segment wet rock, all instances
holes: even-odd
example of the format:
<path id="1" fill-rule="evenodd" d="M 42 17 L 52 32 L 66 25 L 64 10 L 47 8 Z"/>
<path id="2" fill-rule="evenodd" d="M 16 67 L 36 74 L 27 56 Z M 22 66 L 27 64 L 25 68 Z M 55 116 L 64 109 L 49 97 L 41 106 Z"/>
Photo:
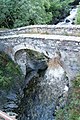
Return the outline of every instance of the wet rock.
<path id="1" fill-rule="evenodd" d="M 54 120 L 55 109 L 58 105 L 59 104 L 59 107 L 63 107 L 63 102 L 64 104 L 65 99 L 63 99 L 65 87 L 68 83 L 68 78 L 67 78 L 65 70 L 63 69 L 61 59 L 60 61 L 61 55 L 59 56 L 55 55 L 55 57 L 50 60 L 48 64 L 48 68 L 47 68 L 43 77 L 36 74 L 36 70 L 35 73 L 35 77 L 32 72 L 32 76 L 33 75 L 31 80 L 28 83 L 26 88 L 24 92 L 25 92 L 25 95 L 21 101 L 17 110 L 18 113 L 19 111 L 18 118 L 20 120 L 20 119 L 37 120 Z M 40 69 L 40 65 L 38 68 Z M 58 104 L 57 105 L 57 100 L 58 102 Z M 29 75 L 31 76 L 30 73 Z"/>
<path id="2" fill-rule="evenodd" d="M 26 66 L 26 70 L 25 81 L 24 80 L 26 86 L 28 84 L 31 79 L 32 81 L 32 78 L 36 77 L 39 76 L 37 77 L 44 75 L 45 70 L 47 69 L 47 64 L 45 60 L 44 62 L 41 58 L 41 60 L 38 60 L 34 59 L 36 60 L 33 59 L 29 60 Z M 30 59 L 30 58 L 29 57 L 29 59 Z M 24 87 L 25 89 L 25 86 Z"/>
<path id="3" fill-rule="evenodd" d="M 8 110 L 13 110 L 18 107 L 14 102 L 9 102 L 3 107 Z"/>
<path id="4" fill-rule="evenodd" d="M 39 62 L 35 62 L 34 67 L 35 65 L 35 70 L 40 71 L 42 70 L 43 72 L 47 67 L 46 61 L 37 61 Z"/>
<path id="5" fill-rule="evenodd" d="M 15 93 L 11 93 L 11 92 L 7 95 L 7 99 L 10 101 L 16 101 L 17 99 L 17 95 Z"/>
<path id="6" fill-rule="evenodd" d="M 33 70 L 37 70 L 38 71 L 39 69 L 43 70 L 41 69 L 45 69 L 46 64 L 45 63 L 46 60 L 45 59 L 46 57 L 42 54 L 38 52 L 32 51 L 34 50 L 28 50 L 24 49 L 19 51 L 15 54 L 15 60 L 16 62 L 20 67 L 24 75 L 25 75 L 29 72 Z"/>
<path id="7" fill-rule="evenodd" d="M 26 64 L 26 74 L 27 74 L 34 70 L 35 71 L 40 72 L 38 71 L 43 71 L 47 68 L 47 64 L 46 61 L 41 61 L 43 60 L 38 61 L 34 60 L 36 61 L 33 60 L 31 62 L 30 60 L 30 64 L 29 62 L 27 66 Z"/>
<path id="8" fill-rule="evenodd" d="M 31 80 L 35 77 L 39 77 L 39 73 L 38 75 L 37 71 L 31 71 L 30 73 L 26 75 L 24 83 L 25 83 L 24 88 L 26 87 Z"/>

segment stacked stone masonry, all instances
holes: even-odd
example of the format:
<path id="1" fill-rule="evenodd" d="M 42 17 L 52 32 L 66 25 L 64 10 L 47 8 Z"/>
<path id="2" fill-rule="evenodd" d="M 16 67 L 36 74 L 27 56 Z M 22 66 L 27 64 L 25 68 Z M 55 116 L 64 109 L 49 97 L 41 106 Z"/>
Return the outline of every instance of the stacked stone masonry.
<path id="1" fill-rule="evenodd" d="M 73 36 L 80 36 L 80 25 L 73 25 L 67 26 L 66 24 L 66 26 L 52 25 L 31 25 L 33 26 L 28 26 L 14 29 L 10 30 L 8 30 L 0 31 L 0 36 L 6 35 L 10 35 L 17 34 L 15 35 L 20 34 L 24 34 L 22 33 L 28 34 L 26 33 L 35 34 L 50 34 L 59 35 L 63 35 L 70 36 L 68 35 Z"/>
<path id="2" fill-rule="evenodd" d="M 61 26 L 62 27 L 58 26 L 51 25 L 53 26 L 47 25 L 41 25 L 43 26 L 37 25 L 39 26 L 31 26 L 19 28 L 10 30 L 0 31 L 0 51 L 4 51 L 6 53 L 15 61 L 16 59 L 16 53 L 21 50 L 28 49 L 36 51 L 42 53 L 47 56 L 51 58 L 54 56 L 56 49 L 58 49 L 61 53 L 62 57 L 62 61 L 63 61 L 67 69 L 68 70 L 66 70 L 70 77 L 75 75 L 76 74 L 80 71 L 80 36 L 79 38 L 80 32 L 80 26 Z M 68 35 L 66 35 L 65 36 L 64 31 L 67 31 Z M 26 69 L 25 62 L 24 64 L 24 65 Z M 72 33 L 72 36 L 69 35 Z"/>
<path id="3" fill-rule="evenodd" d="M 1 51 L 5 51 L 8 54 L 13 58 L 16 52 L 22 49 L 29 49 L 37 51 L 41 53 L 43 53 L 47 56 L 52 54 L 52 52 L 56 50 L 56 48 L 60 50 L 68 51 L 79 52 L 80 50 L 80 37 L 72 37 L 68 36 L 52 35 L 47 35 L 33 34 L 29 35 L 31 34 L 21 34 L 19 35 L 15 35 L 5 36 L 1 36 L 0 39 L 0 45 L 1 45 L 0 49 Z"/>

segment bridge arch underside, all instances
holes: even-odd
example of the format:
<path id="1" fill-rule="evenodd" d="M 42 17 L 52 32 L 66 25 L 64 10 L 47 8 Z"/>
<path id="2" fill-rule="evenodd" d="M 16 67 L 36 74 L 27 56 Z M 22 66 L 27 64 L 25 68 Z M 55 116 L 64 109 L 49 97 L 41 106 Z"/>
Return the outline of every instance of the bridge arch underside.
<path id="1" fill-rule="evenodd" d="M 43 54 L 45 54 L 43 55 L 49 58 L 51 58 L 53 55 L 50 53 L 46 51 L 48 50 L 44 49 L 43 49 L 39 47 L 31 45 L 25 44 L 19 44 L 21 45 L 16 45 L 12 50 L 12 55 L 11 56 L 14 61 L 16 60 L 16 53 L 17 53 L 22 50 L 29 50 Z"/>
<path id="2" fill-rule="evenodd" d="M 11 59 L 12 57 L 13 61 L 17 63 L 20 67 L 24 75 L 26 75 L 26 66 L 29 65 L 32 67 L 34 67 L 33 63 L 30 62 L 34 60 L 30 60 L 32 59 L 36 59 L 36 57 L 38 61 L 40 58 L 40 61 L 44 59 L 45 59 L 45 61 L 49 59 L 48 53 L 44 50 L 41 49 L 36 46 L 37 47 L 33 47 L 32 45 L 23 44 L 19 44 L 21 45 L 14 46 L 14 48 L 12 50 Z"/>
<path id="3" fill-rule="evenodd" d="M 72 51 L 64 49 L 59 49 L 59 50 L 61 54 L 61 58 L 63 65 L 64 68 L 71 80 L 72 79 L 76 76 L 74 75 L 77 75 L 80 71 L 80 52 L 78 51 Z M 26 61 L 26 54 L 25 49 L 26 51 L 29 50 L 34 51 L 39 53 L 43 53 L 45 57 L 46 55 L 49 59 L 50 58 L 54 57 L 56 50 L 52 49 L 47 53 L 46 49 L 41 49 L 36 46 L 37 47 L 33 47 L 30 45 L 25 45 L 19 44 L 21 45 L 18 45 L 13 48 L 13 52 L 14 60 L 17 61 L 18 64 L 22 65 L 22 68 L 24 65 L 24 70 L 22 71 L 25 71 L 26 67 L 25 65 Z M 22 59 L 23 57 L 23 60 L 19 61 L 20 57 Z"/>

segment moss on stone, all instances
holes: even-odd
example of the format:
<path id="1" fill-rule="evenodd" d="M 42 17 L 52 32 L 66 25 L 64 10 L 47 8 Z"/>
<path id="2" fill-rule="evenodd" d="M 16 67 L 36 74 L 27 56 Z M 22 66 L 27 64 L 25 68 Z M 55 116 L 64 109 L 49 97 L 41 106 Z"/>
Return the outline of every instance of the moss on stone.
<path id="1" fill-rule="evenodd" d="M 10 58 L 9 56 L 2 52 L 0 52 L 0 89 L 7 89 L 7 90 L 11 88 L 11 87 L 14 82 L 18 83 L 16 82 L 21 82 L 22 78 L 22 74 L 20 68 L 19 70 L 19 66 L 14 63 Z"/>
<path id="2" fill-rule="evenodd" d="M 39 53 L 39 52 L 27 49 L 26 51 L 28 55 L 30 58 L 30 59 L 35 60 L 39 60 L 46 59 L 46 58 L 43 53 Z"/>
<path id="3" fill-rule="evenodd" d="M 78 75 L 74 81 L 73 79 L 72 86 L 71 90 L 69 92 L 68 100 L 66 106 L 62 109 L 57 110 L 56 113 L 56 120 L 80 120 L 80 75 Z"/>

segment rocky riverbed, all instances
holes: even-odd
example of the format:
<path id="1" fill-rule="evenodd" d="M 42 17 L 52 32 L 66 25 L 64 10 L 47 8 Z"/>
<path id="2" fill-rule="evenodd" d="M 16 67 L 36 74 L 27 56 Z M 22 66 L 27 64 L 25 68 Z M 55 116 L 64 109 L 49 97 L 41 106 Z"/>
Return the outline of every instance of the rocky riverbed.
<path id="1" fill-rule="evenodd" d="M 1 88 L 0 93 L 0 109 L 4 111 L 9 112 L 13 111 L 13 112 L 17 113 L 18 116 L 17 117 L 18 120 L 55 120 L 55 111 L 60 108 L 64 108 L 65 105 L 67 100 L 68 92 L 70 85 L 70 78 L 74 75 L 69 73 L 73 72 L 75 73 L 80 70 L 79 69 L 77 65 L 77 59 L 76 57 L 74 62 L 73 59 L 73 54 L 71 53 L 68 54 L 64 52 L 57 50 L 59 51 L 55 51 L 55 53 L 51 59 L 48 58 L 42 54 L 34 51 L 28 50 L 22 50 L 17 53 L 16 54 L 16 62 L 20 64 L 23 69 L 25 73 L 25 75 L 22 80 L 22 76 L 19 71 L 19 73 L 15 70 L 13 69 L 11 73 L 11 69 L 11 68 L 16 68 L 16 66 L 14 67 L 9 66 L 9 69 L 8 74 L 10 72 L 11 75 L 13 75 L 14 79 L 13 80 L 11 83 L 9 91 L 3 90 Z M 64 62 L 67 66 L 68 67 L 64 67 Z M 25 56 L 24 57 L 24 52 L 27 55 Z M 68 61 L 68 60 L 70 56 L 70 61 Z M 70 69 L 71 71 L 71 72 L 69 71 Z M 8 65 L 8 60 L 7 63 Z M 25 66 L 22 65 L 24 64 Z M 12 73 L 16 73 L 14 74 L 13 74 Z"/>
<path id="2" fill-rule="evenodd" d="M 63 68 L 62 62 L 60 57 L 61 57 L 60 53 L 58 54 L 57 52 L 53 58 L 48 61 L 48 59 L 44 59 L 44 62 L 41 58 L 41 62 L 40 63 L 40 59 L 34 62 L 35 70 L 30 67 L 33 66 L 33 61 L 31 64 L 27 64 L 29 65 L 27 71 L 28 69 L 26 76 L 26 81 L 27 83 L 24 89 L 24 95 L 21 101 L 18 105 L 18 108 L 14 110 L 18 115 L 18 119 L 21 120 L 54 120 L 55 118 L 55 110 L 59 108 L 60 107 L 64 107 L 67 99 L 67 95 L 69 84 L 69 83 L 68 79 L 67 74 Z M 39 55 L 38 58 L 40 57 Z"/>

